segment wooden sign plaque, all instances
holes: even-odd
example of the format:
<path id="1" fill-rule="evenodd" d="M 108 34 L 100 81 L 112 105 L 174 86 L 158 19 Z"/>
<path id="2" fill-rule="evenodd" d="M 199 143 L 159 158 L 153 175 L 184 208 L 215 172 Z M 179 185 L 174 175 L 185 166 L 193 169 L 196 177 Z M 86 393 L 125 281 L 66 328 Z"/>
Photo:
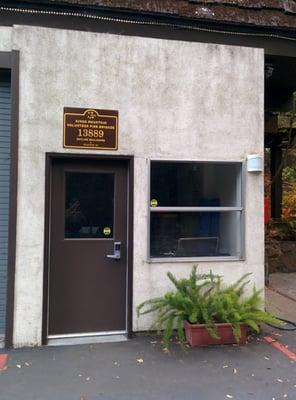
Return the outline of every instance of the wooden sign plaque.
<path id="1" fill-rule="evenodd" d="M 79 108 L 68 108 L 64 108 L 64 139 L 63 146 L 66 148 L 74 148 L 100 150 L 118 150 L 118 111 L 110 110 L 89 109 Z"/>

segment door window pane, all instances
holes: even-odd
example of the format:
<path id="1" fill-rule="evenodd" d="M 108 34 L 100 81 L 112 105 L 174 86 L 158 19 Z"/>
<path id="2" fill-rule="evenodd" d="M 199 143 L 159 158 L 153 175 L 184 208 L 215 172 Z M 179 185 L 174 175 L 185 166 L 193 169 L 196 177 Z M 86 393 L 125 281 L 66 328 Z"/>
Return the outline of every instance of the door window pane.
<path id="1" fill-rule="evenodd" d="M 241 239 L 240 226 L 241 213 L 237 211 L 230 212 L 163 212 L 151 213 L 150 236 L 150 257 L 219 257 L 225 256 L 240 257 L 240 243 Z"/>
<path id="2" fill-rule="evenodd" d="M 65 238 L 113 238 L 114 195 L 114 174 L 108 173 L 92 173 L 66 172 L 65 176 L 66 188 L 65 211 Z"/>
<path id="3" fill-rule="evenodd" d="M 169 162 L 159 162 L 155 161 L 151 163 L 151 197 L 150 202 L 159 206 L 173 207 L 179 206 L 186 207 L 230 207 L 241 206 L 241 163 L 227 163 Z"/>

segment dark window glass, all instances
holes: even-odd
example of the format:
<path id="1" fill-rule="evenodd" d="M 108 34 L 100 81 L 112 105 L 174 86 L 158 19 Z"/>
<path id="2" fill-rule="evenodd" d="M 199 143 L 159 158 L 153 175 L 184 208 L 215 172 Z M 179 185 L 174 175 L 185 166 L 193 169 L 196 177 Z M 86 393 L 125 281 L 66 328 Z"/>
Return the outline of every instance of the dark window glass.
<path id="1" fill-rule="evenodd" d="M 214 257 L 229 256 L 240 257 L 240 224 L 241 214 L 238 210 L 228 212 L 152 212 L 150 224 L 150 257 Z"/>
<path id="2" fill-rule="evenodd" d="M 228 207 L 241 206 L 241 184 L 240 179 L 241 163 L 208 163 L 162 162 L 151 162 L 151 205 L 163 206 L 200 207 L 217 207 L 221 206 Z"/>
<path id="3" fill-rule="evenodd" d="M 113 233 L 114 197 L 114 174 L 106 173 L 88 173 L 66 172 L 66 177 L 65 232 L 65 238 L 113 238 Z"/>

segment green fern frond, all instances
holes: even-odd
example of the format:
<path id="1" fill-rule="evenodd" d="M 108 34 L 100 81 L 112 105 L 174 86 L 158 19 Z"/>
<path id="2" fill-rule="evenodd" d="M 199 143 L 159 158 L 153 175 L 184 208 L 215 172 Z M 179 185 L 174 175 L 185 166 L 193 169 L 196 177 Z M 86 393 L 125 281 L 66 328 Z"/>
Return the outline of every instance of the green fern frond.
<path id="1" fill-rule="evenodd" d="M 207 324 L 206 327 L 206 329 L 210 335 L 212 337 L 219 340 L 220 338 L 220 337 L 217 332 L 217 328 L 216 328 L 215 324 Z"/>
<path id="2" fill-rule="evenodd" d="M 232 323 L 232 328 L 234 336 L 235 339 L 237 343 L 239 343 L 241 336 L 241 328 L 240 323 L 236 322 L 238 323 Z"/>
<path id="3" fill-rule="evenodd" d="M 166 321 L 165 325 L 164 326 L 163 339 L 163 343 L 166 348 L 170 347 L 169 346 L 169 341 L 173 334 L 173 327 L 175 316 L 172 314 L 171 314 Z"/>
<path id="4" fill-rule="evenodd" d="M 240 324 L 242 322 L 246 323 L 250 328 L 258 332 L 260 323 L 262 322 L 274 325 L 283 326 L 283 323 L 267 312 L 263 311 L 262 307 L 263 303 L 262 294 L 262 290 L 258 290 L 254 287 L 250 295 L 243 296 L 244 289 L 249 282 L 248 278 L 251 274 L 247 273 L 231 285 L 225 286 L 220 275 L 214 275 L 211 270 L 209 274 L 197 274 L 197 266 L 193 266 L 189 278 L 178 279 L 170 272 L 167 273 L 168 278 L 173 284 L 175 289 L 164 294 L 164 296 L 150 299 L 140 304 L 137 308 L 137 316 L 154 313 L 154 321 L 152 327 L 157 329 L 158 332 L 162 331 L 164 347 L 169 347 L 170 338 L 176 333 L 178 339 L 181 347 L 184 347 L 185 340 L 183 328 L 183 321 L 186 320 L 192 323 L 206 324 L 207 329 L 210 335 L 215 338 L 219 338 L 215 327 L 215 323 L 227 322 L 232 325 L 234 337 L 239 343 L 241 333 Z"/>
<path id="5" fill-rule="evenodd" d="M 183 350 L 185 350 L 185 343 L 186 341 L 184 331 L 184 326 L 183 328 L 184 321 L 182 317 L 178 317 L 177 320 L 176 324 L 177 330 L 177 335 L 179 342 L 180 345 Z"/>
<path id="6" fill-rule="evenodd" d="M 244 320 L 245 325 L 246 324 L 252 329 L 258 333 L 260 332 L 260 328 L 259 326 L 254 320 L 250 319 L 245 319 L 247 320 Z"/>

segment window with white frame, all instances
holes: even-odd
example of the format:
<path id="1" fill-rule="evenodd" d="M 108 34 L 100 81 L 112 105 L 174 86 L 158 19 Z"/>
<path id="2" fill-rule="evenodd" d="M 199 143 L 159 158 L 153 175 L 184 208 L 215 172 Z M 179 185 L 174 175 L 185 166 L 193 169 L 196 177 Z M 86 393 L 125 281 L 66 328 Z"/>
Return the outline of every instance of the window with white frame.
<path id="1" fill-rule="evenodd" d="M 242 162 L 197 162 L 151 161 L 150 182 L 150 259 L 181 258 L 206 258 L 241 259 L 243 251 L 242 240 L 243 209 L 242 192 Z"/>

